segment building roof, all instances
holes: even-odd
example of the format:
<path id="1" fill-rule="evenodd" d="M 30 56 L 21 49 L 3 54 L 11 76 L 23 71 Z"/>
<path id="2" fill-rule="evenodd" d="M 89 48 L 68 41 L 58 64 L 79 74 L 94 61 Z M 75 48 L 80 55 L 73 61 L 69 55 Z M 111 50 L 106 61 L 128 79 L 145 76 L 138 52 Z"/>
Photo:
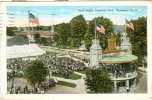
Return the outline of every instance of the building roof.
<path id="1" fill-rule="evenodd" d="M 10 37 L 11 36 L 7 37 L 7 47 L 15 45 L 20 45 L 29 44 L 29 40 L 21 37 L 16 37 L 14 36 Z"/>
<path id="2" fill-rule="evenodd" d="M 103 55 L 101 60 L 98 61 L 101 63 L 105 63 L 109 64 L 118 63 L 127 63 L 137 61 L 138 57 L 134 55 L 127 54 L 123 53 L 112 53 L 110 54 L 105 54 Z"/>
<path id="3" fill-rule="evenodd" d="M 38 33 L 42 36 L 53 36 L 58 33 L 54 32 L 48 31 L 28 31 L 30 32 L 26 31 L 14 30 L 13 30 L 16 35 L 20 35 L 18 34 L 25 35 L 33 35 L 37 33 Z"/>
<path id="4" fill-rule="evenodd" d="M 30 32 L 26 31 L 22 31 L 21 33 L 27 35 L 33 35 L 37 33 L 41 34 L 39 35 L 48 36 L 53 36 L 57 33 L 56 32 L 46 31 L 28 31 Z"/>

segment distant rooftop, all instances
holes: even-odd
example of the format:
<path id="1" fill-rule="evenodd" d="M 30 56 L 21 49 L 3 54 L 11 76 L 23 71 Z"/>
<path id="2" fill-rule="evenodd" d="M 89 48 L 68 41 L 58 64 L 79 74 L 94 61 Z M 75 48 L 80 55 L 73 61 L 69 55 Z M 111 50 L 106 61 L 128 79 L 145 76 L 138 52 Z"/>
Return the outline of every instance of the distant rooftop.
<path id="1" fill-rule="evenodd" d="M 102 60 L 98 61 L 101 63 L 108 63 L 106 64 L 115 63 L 125 63 L 137 61 L 138 57 L 134 55 L 131 55 L 123 53 L 124 54 L 120 53 L 114 53 L 112 54 L 107 54 L 103 55 Z"/>
<path id="2" fill-rule="evenodd" d="M 37 33 L 41 34 L 39 35 L 48 36 L 52 36 L 56 34 L 56 32 L 46 31 L 28 31 L 30 32 L 26 31 L 13 30 L 16 35 L 22 34 L 25 35 L 33 35 Z"/>
<path id="3" fill-rule="evenodd" d="M 29 44 L 29 40 L 21 37 L 19 37 L 11 36 L 13 37 L 7 36 L 7 47 L 15 45 L 20 45 Z"/>

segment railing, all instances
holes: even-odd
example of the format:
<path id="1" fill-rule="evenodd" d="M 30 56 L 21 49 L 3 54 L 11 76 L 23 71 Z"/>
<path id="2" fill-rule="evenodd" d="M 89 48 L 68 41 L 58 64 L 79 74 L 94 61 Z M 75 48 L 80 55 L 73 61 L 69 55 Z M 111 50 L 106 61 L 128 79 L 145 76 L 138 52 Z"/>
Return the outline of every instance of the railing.
<path id="1" fill-rule="evenodd" d="M 114 74 L 110 76 L 111 80 L 124 80 L 131 79 L 137 77 L 137 72 L 133 72 L 131 73 L 126 73 L 125 75 L 117 77 L 115 74 L 114 76 Z"/>

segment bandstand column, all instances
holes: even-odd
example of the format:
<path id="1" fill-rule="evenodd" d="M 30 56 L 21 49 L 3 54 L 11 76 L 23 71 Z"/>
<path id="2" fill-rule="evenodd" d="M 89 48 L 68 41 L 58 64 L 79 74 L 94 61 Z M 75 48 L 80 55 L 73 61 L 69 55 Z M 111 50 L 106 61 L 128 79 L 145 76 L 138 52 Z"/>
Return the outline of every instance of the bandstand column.
<path id="1" fill-rule="evenodd" d="M 126 80 L 126 92 L 128 87 L 129 90 L 129 80 L 130 79 Z"/>
<path id="2" fill-rule="evenodd" d="M 117 93 L 117 81 L 114 81 L 114 93 Z"/>
<path id="3" fill-rule="evenodd" d="M 133 86 L 135 89 L 136 85 L 136 78 L 134 78 L 133 81 Z"/>

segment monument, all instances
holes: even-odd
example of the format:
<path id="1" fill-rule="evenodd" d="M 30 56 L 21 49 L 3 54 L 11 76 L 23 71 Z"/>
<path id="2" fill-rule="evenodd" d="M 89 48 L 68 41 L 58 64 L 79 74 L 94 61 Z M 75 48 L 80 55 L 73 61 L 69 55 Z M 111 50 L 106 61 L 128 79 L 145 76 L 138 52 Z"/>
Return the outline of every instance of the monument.
<path id="1" fill-rule="evenodd" d="M 127 55 L 128 54 L 132 54 L 132 45 L 129 40 L 129 38 L 128 38 L 126 33 L 124 32 L 122 33 L 121 42 L 122 40 L 121 45 L 121 49 L 126 50 Z"/>
<path id="2" fill-rule="evenodd" d="M 99 60 L 102 59 L 102 49 L 100 45 L 99 44 L 99 40 L 94 39 L 94 40 L 91 41 L 93 42 L 91 47 L 90 48 L 90 59 L 91 57 L 90 62 L 90 66 L 99 68 Z"/>

